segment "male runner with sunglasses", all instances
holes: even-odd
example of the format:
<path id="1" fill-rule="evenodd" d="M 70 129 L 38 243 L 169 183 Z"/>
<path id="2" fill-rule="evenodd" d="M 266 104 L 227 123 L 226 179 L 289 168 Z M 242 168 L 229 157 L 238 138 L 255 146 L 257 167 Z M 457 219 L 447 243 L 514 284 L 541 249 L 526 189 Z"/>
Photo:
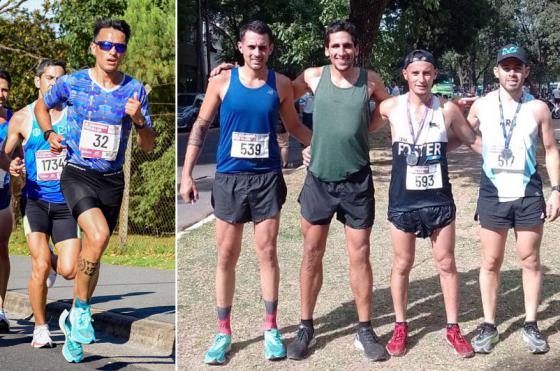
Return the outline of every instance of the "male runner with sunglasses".
<path id="1" fill-rule="evenodd" d="M 59 322 L 66 337 L 70 339 L 72 345 L 88 344 L 95 341 L 89 304 L 99 276 L 99 262 L 117 222 L 124 188 L 123 165 L 128 138 L 134 125 L 136 129 L 138 145 L 146 152 L 153 148 L 155 135 L 151 127 L 146 91 L 141 83 L 117 69 L 123 60 L 130 35 L 130 27 L 125 21 L 104 19 L 96 22 L 90 49 L 96 60 L 96 66 L 62 77 L 35 106 L 35 113 L 40 126 L 53 151 L 61 151 L 66 147 L 68 152 L 68 162 L 61 175 L 61 188 L 68 205 L 83 232 L 82 248 L 78 261 L 78 269 L 75 282 L 75 300 L 70 313 L 64 312 Z M 68 104 L 68 132 L 66 136 L 59 135 L 53 130 L 49 110 L 62 103 Z M 81 347 L 68 347 L 69 361 L 77 362 L 81 360 Z"/>
<path id="2" fill-rule="evenodd" d="M 8 244 L 13 224 L 13 216 L 10 204 L 11 198 L 9 181 L 9 177 L 4 170 L 0 170 L 0 332 L 9 332 L 10 327 L 9 322 L 4 312 L 4 304 L 10 272 L 10 266 Z M 8 123 L 12 116 L 12 111 L 6 107 L 11 85 L 11 75 L 6 71 L 0 69 L 0 143 L 6 139 L 8 128 Z"/>
<path id="3" fill-rule="evenodd" d="M 26 178 L 21 201 L 24 228 L 32 258 L 32 272 L 29 282 L 29 295 L 35 321 L 35 327 L 31 344 L 34 348 L 53 347 L 45 317 L 47 288 L 47 278 L 51 269 L 52 255 L 48 242 L 51 237 L 59 254 L 55 261 L 56 270 L 67 280 L 75 277 L 80 249 L 80 242 L 78 238 L 78 227 L 66 203 L 60 188 L 60 175 L 65 162 L 66 152 L 52 153 L 49 145 L 44 139 L 33 111 L 36 101 L 14 114 L 10 124 L 2 155 L 3 167 L 14 150 L 23 145 L 25 163 L 18 157 L 11 161 L 10 170 L 12 176 L 20 176 L 25 168 Z M 40 100 L 47 92 L 66 71 L 65 62 L 47 59 L 42 61 L 37 68 L 35 76 L 35 84 L 39 91 Z M 65 135 L 67 130 L 66 107 L 58 106 L 49 111 L 56 134 Z M 64 355 L 67 342 L 62 350 Z"/>
<path id="4" fill-rule="evenodd" d="M 537 314 L 543 273 L 540 261 L 540 247 L 545 219 L 552 222 L 560 215 L 560 162 L 558 149 L 555 141 L 550 112 L 544 102 L 535 99 L 528 101 L 523 89 L 524 83 L 529 74 L 528 57 L 524 49 L 511 43 L 499 49 L 494 74 L 499 81 L 499 88 L 474 103 L 468 117 L 469 123 L 482 134 L 482 168 L 477 213 L 481 227 L 480 234 L 482 257 L 479 280 L 484 314 L 484 320 L 472 342 L 475 352 L 489 353 L 500 339 L 495 320 L 500 273 L 509 229 L 514 228 L 517 254 L 521 266 L 525 311 L 525 323 L 521 331 L 523 340 L 527 343 L 532 353 L 546 353 L 549 349 L 547 342 L 537 326 Z M 537 149 L 541 140 L 544 147 L 546 166 L 552 188 L 547 202 L 545 204 L 542 180 L 537 171 Z"/>
<path id="5" fill-rule="evenodd" d="M 447 320 L 446 339 L 460 357 L 470 357 L 474 355 L 472 347 L 461 334 L 458 323 L 459 279 L 454 257 L 455 233 L 455 208 L 447 166 L 448 136 L 451 131 L 463 142 L 474 147 L 476 137 L 457 106 L 432 95 L 431 89 L 437 74 L 436 62 L 432 54 L 425 50 L 414 50 L 405 57 L 402 73 L 408 84 L 409 92 L 383 101 L 379 106 L 381 119 L 374 124 L 376 130 L 389 120 L 391 127 L 393 159 L 389 192 L 388 216 L 393 253 L 391 273 L 391 291 L 396 320 L 393 334 L 387 345 L 388 352 L 393 356 L 405 355 L 409 328 L 406 319 L 409 277 L 414 262 L 416 239 L 429 237 L 432 245 L 432 253 L 439 274 Z"/>

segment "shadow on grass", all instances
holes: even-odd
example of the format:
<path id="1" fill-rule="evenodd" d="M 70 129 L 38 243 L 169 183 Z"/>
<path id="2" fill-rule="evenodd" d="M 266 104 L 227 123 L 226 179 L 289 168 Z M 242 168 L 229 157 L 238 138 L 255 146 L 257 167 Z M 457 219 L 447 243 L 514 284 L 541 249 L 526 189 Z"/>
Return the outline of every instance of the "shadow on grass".
<path id="1" fill-rule="evenodd" d="M 411 333 L 408 340 L 408 349 L 412 348 L 426 335 L 436 332 L 442 332 L 437 336 L 442 336 L 446 323 L 446 317 L 438 274 L 425 279 L 411 281 L 409 289 L 408 322 Z M 496 319 L 502 341 L 520 330 L 523 324 L 525 311 L 523 296 L 521 270 L 507 270 L 501 272 L 501 281 L 497 307 Z M 335 339 L 355 333 L 357 322 L 357 314 L 353 300 L 343 303 L 329 313 L 314 320 L 317 343 L 312 352 L 322 348 Z M 460 323 L 472 321 L 482 322 L 483 316 L 478 280 L 479 269 L 474 269 L 460 274 L 460 285 L 461 299 L 458 317 Z M 390 288 L 382 288 L 373 291 L 373 309 L 372 322 L 374 329 L 394 323 L 394 313 L 380 314 L 380 308 L 392 308 Z M 541 330 L 546 337 L 556 332 L 560 323 L 560 301 L 554 300 L 539 306 L 538 320 L 559 317 L 553 325 Z M 560 291 L 560 275 L 552 274 L 546 275 L 546 266 L 541 295 L 541 303 Z M 233 344 L 231 357 L 253 343 L 262 341 L 264 337 L 260 336 Z M 281 328 L 283 334 L 293 334 L 297 329 L 297 324 Z M 380 336 L 381 343 L 387 343 L 393 333 L 389 332 Z M 515 318 L 519 318 L 506 327 L 500 325 Z M 476 334 L 474 330 L 465 335 L 469 340 Z"/>

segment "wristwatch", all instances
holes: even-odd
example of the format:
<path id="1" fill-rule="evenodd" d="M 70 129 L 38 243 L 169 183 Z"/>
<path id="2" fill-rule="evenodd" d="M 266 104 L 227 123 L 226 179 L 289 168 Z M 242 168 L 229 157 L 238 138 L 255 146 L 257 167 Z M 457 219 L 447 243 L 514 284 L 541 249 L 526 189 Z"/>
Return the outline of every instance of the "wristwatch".
<path id="1" fill-rule="evenodd" d="M 142 125 L 137 124 L 136 122 L 132 121 L 134 126 L 136 127 L 136 129 L 140 130 L 145 128 L 146 127 L 146 123 L 145 120 L 142 120 Z"/>
<path id="2" fill-rule="evenodd" d="M 55 131 L 51 129 L 47 130 L 43 133 L 44 137 L 44 140 L 47 141 L 48 141 L 48 139 L 51 133 L 55 133 Z"/>
<path id="3" fill-rule="evenodd" d="M 554 185 L 556 186 L 552 186 L 551 189 L 552 193 L 554 191 L 556 191 L 560 192 L 560 185 Z"/>

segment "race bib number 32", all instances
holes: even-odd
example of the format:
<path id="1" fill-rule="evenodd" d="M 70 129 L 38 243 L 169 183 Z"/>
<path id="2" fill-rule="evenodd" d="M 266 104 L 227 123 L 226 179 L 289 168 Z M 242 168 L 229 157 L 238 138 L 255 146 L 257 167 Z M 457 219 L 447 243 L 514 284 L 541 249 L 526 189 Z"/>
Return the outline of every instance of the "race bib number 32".
<path id="1" fill-rule="evenodd" d="M 60 153 L 53 153 L 49 150 L 40 150 L 35 153 L 36 166 L 37 180 L 42 181 L 53 181 L 60 180 L 62 170 L 66 162 L 66 152 L 65 150 Z"/>
<path id="2" fill-rule="evenodd" d="M 118 153 L 121 133 L 121 125 L 112 125 L 84 120 L 80 137 L 79 148 L 81 155 L 85 158 L 102 159 L 112 161 L 116 159 Z"/>
<path id="3" fill-rule="evenodd" d="M 407 166 L 406 183 L 406 190 L 417 190 L 438 189 L 442 188 L 442 177 L 441 166 L 438 162 L 438 164 L 429 165 L 425 166 Z"/>
<path id="4" fill-rule="evenodd" d="M 269 158 L 269 134 L 248 133 L 234 132 L 232 134 L 232 139 L 231 156 L 237 158 Z"/>

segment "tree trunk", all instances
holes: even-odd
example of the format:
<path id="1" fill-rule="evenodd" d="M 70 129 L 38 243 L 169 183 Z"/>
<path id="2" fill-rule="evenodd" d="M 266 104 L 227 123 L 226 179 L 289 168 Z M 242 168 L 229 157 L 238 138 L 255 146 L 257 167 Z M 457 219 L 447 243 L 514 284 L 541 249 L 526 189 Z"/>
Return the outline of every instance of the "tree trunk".
<path id="1" fill-rule="evenodd" d="M 389 0 L 350 0 L 350 20 L 356 27 L 358 37 L 359 53 L 357 60 L 357 65 L 364 67 L 368 64 L 374 43 L 378 32 L 381 19 Z"/>

